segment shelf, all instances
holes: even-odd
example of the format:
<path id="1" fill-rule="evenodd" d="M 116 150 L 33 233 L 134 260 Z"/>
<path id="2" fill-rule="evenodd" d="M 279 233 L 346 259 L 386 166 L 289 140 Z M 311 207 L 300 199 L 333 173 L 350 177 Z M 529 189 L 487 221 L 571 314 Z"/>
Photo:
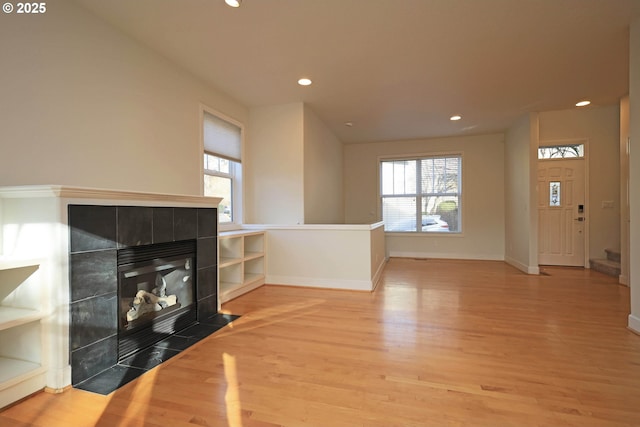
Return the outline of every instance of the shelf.
<path id="1" fill-rule="evenodd" d="M 247 273 L 244 277 L 244 281 L 241 283 L 237 282 L 221 281 L 220 284 L 220 291 L 223 295 L 226 292 L 242 288 L 245 286 L 250 285 L 257 281 L 263 281 L 265 276 L 263 274 Z"/>
<path id="2" fill-rule="evenodd" d="M 252 280 L 248 280 L 243 283 L 220 282 L 220 302 L 223 303 L 244 294 L 261 286 L 264 280 L 260 280 L 259 281 L 260 277 L 253 277 Z M 251 276 L 257 276 L 256 274 Z M 261 278 L 264 279 L 264 276 Z"/>
<path id="3" fill-rule="evenodd" d="M 264 252 L 246 252 L 245 255 L 244 259 L 245 261 L 259 258 L 264 257 Z"/>
<path id="4" fill-rule="evenodd" d="M 236 264 L 240 263 L 244 260 L 241 258 L 236 258 L 220 257 L 219 263 L 219 267 L 222 268 Z"/>
<path id="5" fill-rule="evenodd" d="M 38 267 L 42 261 L 41 259 L 16 259 L 10 258 L 0 257 L 0 271 L 5 270 L 15 269 L 29 267 Z"/>
<path id="6" fill-rule="evenodd" d="M 250 284 L 257 281 L 264 281 L 264 277 L 265 278 L 264 274 L 260 274 L 246 273 L 245 276 L 245 280 L 244 284 Z"/>
<path id="7" fill-rule="evenodd" d="M 220 284 L 220 291 L 222 292 L 233 289 L 243 286 L 243 283 L 231 282 L 225 281 L 221 281 Z"/>
<path id="8" fill-rule="evenodd" d="M 30 281 L 33 282 L 33 277 L 40 267 L 41 260 L 29 259 L 19 259 L 0 257 L 0 303 L 4 301 L 9 306 L 22 304 L 14 304 L 4 300 L 18 288 L 23 286 L 23 289 L 33 289 L 33 283 L 29 284 Z"/>
<path id="9" fill-rule="evenodd" d="M 8 329 L 17 326 L 42 319 L 44 315 L 40 311 L 12 307 L 0 306 L 0 330 Z"/>
<path id="10" fill-rule="evenodd" d="M 229 231 L 224 231 L 219 233 L 219 239 L 231 238 L 245 236 L 259 235 L 263 235 L 265 231 L 259 230 L 233 230 Z"/>
<path id="11" fill-rule="evenodd" d="M 44 372 L 45 368 L 36 363 L 10 358 L 0 357 L 0 390 L 10 387 L 25 380 Z"/>

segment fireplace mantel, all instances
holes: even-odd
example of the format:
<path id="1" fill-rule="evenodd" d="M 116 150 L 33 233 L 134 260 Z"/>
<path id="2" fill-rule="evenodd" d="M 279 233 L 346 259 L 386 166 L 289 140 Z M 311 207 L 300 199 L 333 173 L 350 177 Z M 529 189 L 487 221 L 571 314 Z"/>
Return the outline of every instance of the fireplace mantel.
<path id="1" fill-rule="evenodd" d="M 0 265 L 28 265 L 22 269 L 27 273 L 35 269 L 35 273 L 25 279 L 23 284 L 14 284 L 17 291 L 1 302 L 0 310 L 4 307 L 36 307 L 37 316 L 32 316 L 35 320 L 26 320 L 19 327 L 25 329 L 0 335 L 0 340 L 13 340 L 15 336 L 26 337 L 20 339 L 39 342 L 22 342 L 22 347 L 31 348 L 24 355 L 0 354 L 0 374 L 3 357 L 21 357 L 39 367 L 30 373 L 14 378 L 0 378 L 0 407 L 43 388 L 58 392 L 71 384 L 70 349 L 69 327 L 70 323 L 70 281 L 69 258 L 70 248 L 68 206 L 73 205 L 124 206 L 169 208 L 216 208 L 222 198 L 187 195 L 167 194 L 58 185 L 31 185 L 23 186 L 0 187 Z M 38 260 L 31 263 L 27 260 Z"/>
<path id="2" fill-rule="evenodd" d="M 66 199 L 102 200 L 110 204 L 117 202 L 131 201 L 143 205 L 147 204 L 151 205 L 172 203 L 181 206 L 217 207 L 222 199 L 217 197 L 209 197 L 189 195 L 184 195 L 105 189 L 56 185 L 30 185 L 28 186 L 22 186 L 0 187 L 0 199 L 15 198 L 47 198 L 52 197 Z"/>

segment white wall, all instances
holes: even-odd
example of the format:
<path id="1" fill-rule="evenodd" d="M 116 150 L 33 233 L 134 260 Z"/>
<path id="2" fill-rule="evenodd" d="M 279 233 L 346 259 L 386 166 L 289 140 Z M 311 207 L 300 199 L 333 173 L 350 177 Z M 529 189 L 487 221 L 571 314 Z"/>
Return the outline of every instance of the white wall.
<path id="1" fill-rule="evenodd" d="M 589 203 L 587 213 L 589 232 L 589 258 L 605 258 L 605 248 L 620 249 L 620 159 L 619 155 L 620 135 L 620 109 L 618 104 L 609 106 L 576 108 L 568 110 L 541 112 L 539 116 L 540 141 L 588 139 Z M 602 201 L 613 201 L 613 208 L 602 208 Z"/>
<path id="2" fill-rule="evenodd" d="M 279 224 L 304 224 L 304 201 L 303 118 L 304 110 L 302 102 L 290 104 L 252 108 L 249 115 L 249 127 L 248 136 L 245 142 L 245 154 L 247 165 L 245 172 L 245 222 L 250 223 Z"/>
<path id="3" fill-rule="evenodd" d="M 304 223 L 309 224 L 336 224 L 344 222 L 343 171 L 343 145 L 310 108 L 305 104 L 304 109 Z"/>
<path id="4" fill-rule="evenodd" d="M 198 80 L 190 74 L 121 33 L 71 2 L 57 2 L 44 16 L 4 16 L 0 28 L 0 54 L 2 58 L 2 78 L 0 84 L 0 185 L 57 184 L 181 194 L 200 194 L 201 180 L 200 102 L 244 123 L 248 113 L 243 106 Z"/>
<path id="5" fill-rule="evenodd" d="M 629 327 L 640 333 L 640 18 L 636 18 L 632 24 L 630 34 L 630 106 L 629 113 L 631 146 L 630 155 L 630 272 L 631 312 L 629 318 Z M 638 8 L 636 16 L 640 16 L 640 6 Z"/>
<path id="6" fill-rule="evenodd" d="M 532 158 L 537 148 L 538 129 L 538 119 L 536 114 L 529 114 L 522 117 L 509 128 L 506 134 L 505 149 L 505 169 L 504 177 L 505 199 L 505 260 L 521 270 L 530 274 L 537 274 L 539 270 L 537 264 L 537 219 L 535 177 L 537 173 L 536 161 Z"/>
<path id="7" fill-rule="evenodd" d="M 248 137 L 245 143 L 246 168 L 245 173 L 245 222 L 269 224 L 327 224 L 344 222 L 342 143 L 331 132 L 310 108 L 302 103 L 291 103 L 282 105 L 251 108 L 250 112 Z"/>
<path id="8" fill-rule="evenodd" d="M 259 228 L 267 230 L 266 265 L 266 282 L 275 285 L 285 285 L 368 291 L 372 291 L 381 275 L 385 264 L 384 247 L 384 234 L 381 222 L 373 225 L 318 224 L 300 225 L 244 225 L 245 229 Z"/>
<path id="9" fill-rule="evenodd" d="M 391 256 L 456 258 L 467 259 L 504 259 L 504 136 L 500 134 L 429 139 L 345 145 L 345 184 L 346 222 L 351 223 L 370 223 L 381 219 L 379 194 L 379 158 L 402 155 L 415 156 L 442 153 L 463 153 L 463 189 L 462 210 L 463 234 L 405 235 L 386 233 L 387 254 Z"/>

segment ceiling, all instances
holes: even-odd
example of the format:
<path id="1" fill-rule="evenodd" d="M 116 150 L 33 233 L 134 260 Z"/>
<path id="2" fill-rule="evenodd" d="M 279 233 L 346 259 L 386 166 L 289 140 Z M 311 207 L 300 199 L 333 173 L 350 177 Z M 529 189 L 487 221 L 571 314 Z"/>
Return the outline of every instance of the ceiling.
<path id="1" fill-rule="evenodd" d="M 628 91 L 628 38 L 632 12 L 638 17 L 638 7 L 629 0 L 245 0 L 240 8 L 232 9 L 221 0 L 75 0 L 88 9 L 247 107 L 305 102 L 344 143 L 383 141 L 504 131 L 514 120 L 528 112 L 573 108 L 580 99 L 590 99 L 593 106 L 616 104 Z M 313 79 L 313 85 L 301 88 L 296 82 L 301 76 Z M 454 123 L 448 118 L 459 113 L 463 119 Z"/>

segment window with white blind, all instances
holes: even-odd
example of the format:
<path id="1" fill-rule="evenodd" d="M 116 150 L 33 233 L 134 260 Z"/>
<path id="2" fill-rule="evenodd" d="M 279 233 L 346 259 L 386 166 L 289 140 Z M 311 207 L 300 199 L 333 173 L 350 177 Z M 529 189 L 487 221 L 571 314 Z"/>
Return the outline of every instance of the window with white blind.
<path id="1" fill-rule="evenodd" d="M 385 231 L 392 232 L 446 233 L 461 232 L 462 166 L 462 155 L 449 155 L 408 159 L 383 160 L 380 165 L 382 217 L 385 223 Z"/>
<path id="2" fill-rule="evenodd" d="M 240 223 L 242 199 L 241 188 L 242 171 L 241 158 L 242 136 L 242 126 L 234 121 L 204 110 L 203 117 L 204 163 L 204 196 L 223 197 L 219 207 L 219 223 L 224 224 Z"/>

